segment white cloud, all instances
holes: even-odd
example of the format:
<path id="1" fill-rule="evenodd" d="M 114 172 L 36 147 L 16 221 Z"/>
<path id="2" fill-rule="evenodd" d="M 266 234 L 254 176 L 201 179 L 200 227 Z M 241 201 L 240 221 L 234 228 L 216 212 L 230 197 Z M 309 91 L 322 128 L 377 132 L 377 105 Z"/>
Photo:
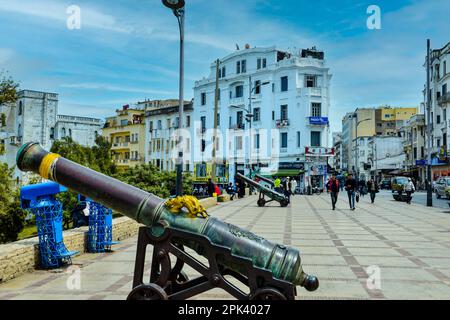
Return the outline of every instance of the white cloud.
<path id="1" fill-rule="evenodd" d="M 67 9 L 71 3 L 65 3 L 61 1 L 55 2 L 57 1 L 39 0 L 41 1 L 29 0 L 13 1 L 7 0 L 0 0 L 0 11 L 11 13 L 19 14 L 56 21 L 61 22 L 60 26 L 66 28 L 66 21 L 69 16 L 67 13 Z M 101 29 L 124 33 L 129 33 L 132 31 L 128 27 L 119 25 L 115 17 L 103 13 L 85 5 L 81 6 L 81 26 Z"/>
<path id="2" fill-rule="evenodd" d="M 7 63 L 13 58 L 15 54 L 13 50 L 6 48 L 0 48 L 0 69 L 6 68 L 7 67 Z"/>
<path id="3" fill-rule="evenodd" d="M 93 90 L 98 90 L 118 92 L 138 93 L 154 95 L 173 95 L 177 93 L 175 92 L 160 90 L 155 90 L 143 88 L 118 86 L 108 84 L 98 83 L 76 83 L 74 84 L 63 84 L 59 87 L 66 88 L 78 89 Z"/>

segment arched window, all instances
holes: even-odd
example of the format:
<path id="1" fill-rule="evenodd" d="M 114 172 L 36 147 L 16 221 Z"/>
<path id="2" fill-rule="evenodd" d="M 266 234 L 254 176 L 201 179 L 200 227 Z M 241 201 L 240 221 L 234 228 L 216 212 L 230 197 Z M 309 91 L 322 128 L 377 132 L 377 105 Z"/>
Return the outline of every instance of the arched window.
<path id="1" fill-rule="evenodd" d="M 54 139 L 55 137 L 54 138 L 55 134 L 55 128 L 52 127 L 50 130 L 50 139 Z"/>
<path id="2" fill-rule="evenodd" d="M 61 133 L 61 138 L 65 138 L 66 136 L 66 129 L 64 128 L 62 128 Z"/>
<path id="3" fill-rule="evenodd" d="M 22 130 L 21 124 L 19 124 L 18 129 L 18 136 L 21 136 L 21 128 Z"/>
<path id="4" fill-rule="evenodd" d="M 23 103 L 21 100 L 19 103 L 18 114 L 19 116 L 22 115 L 23 111 Z"/>
<path id="5" fill-rule="evenodd" d="M 69 137 L 72 138 L 72 131 L 73 130 L 69 129 Z"/>

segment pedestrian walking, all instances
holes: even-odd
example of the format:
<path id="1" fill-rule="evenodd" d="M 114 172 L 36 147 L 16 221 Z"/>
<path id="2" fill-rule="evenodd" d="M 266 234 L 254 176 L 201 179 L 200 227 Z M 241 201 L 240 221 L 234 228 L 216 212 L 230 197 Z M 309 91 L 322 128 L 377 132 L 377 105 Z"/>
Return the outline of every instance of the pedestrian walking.
<path id="1" fill-rule="evenodd" d="M 328 184 L 328 190 L 331 195 L 332 206 L 332 210 L 334 211 L 336 207 L 336 205 L 338 198 L 340 188 L 339 185 L 339 181 L 337 180 L 335 175 L 334 174 Z"/>
<path id="2" fill-rule="evenodd" d="M 404 187 L 404 189 L 407 195 L 407 203 L 410 204 L 411 204 L 412 198 L 412 193 L 416 192 L 415 191 L 415 188 L 414 183 L 413 183 L 411 178 L 409 178 L 408 181 Z"/>
<path id="3" fill-rule="evenodd" d="M 298 184 L 296 179 L 293 179 L 292 184 L 293 195 L 297 194 L 297 188 Z"/>
<path id="4" fill-rule="evenodd" d="M 365 196 L 366 182 L 364 179 L 360 179 L 358 182 L 358 184 L 359 194 L 363 197 Z"/>
<path id="5" fill-rule="evenodd" d="M 355 204 L 356 192 L 357 184 L 355 179 L 354 179 L 352 174 L 349 174 L 347 179 L 345 183 L 345 188 L 347 192 L 349 201 L 350 208 L 353 212 L 355 209 Z"/>
<path id="6" fill-rule="evenodd" d="M 277 177 L 274 182 L 274 190 L 277 192 L 281 193 L 280 190 L 281 190 L 280 188 L 281 184 L 281 180 Z"/>
<path id="7" fill-rule="evenodd" d="M 288 192 L 292 195 L 293 195 L 292 186 L 292 180 L 289 176 L 287 179 Z"/>
<path id="8" fill-rule="evenodd" d="M 212 181 L 212 179 L 208 179 L 208 184 L 207 189 L 208 187 L 208 193 L 209 197 L 213 197 L 213 193 L 214 194 L 216 190 L 215 189 L 215 185 Z"/>
<path id="9" fill-rule="evenodd" d="M 372 179 L 370 179 L 367 184 L 367 189 L 370 194 L 371 202 L 373 204 L 375 200 L 377 192 L 378 194 L 379 192 L 379 187 L 377 183 Z"/>

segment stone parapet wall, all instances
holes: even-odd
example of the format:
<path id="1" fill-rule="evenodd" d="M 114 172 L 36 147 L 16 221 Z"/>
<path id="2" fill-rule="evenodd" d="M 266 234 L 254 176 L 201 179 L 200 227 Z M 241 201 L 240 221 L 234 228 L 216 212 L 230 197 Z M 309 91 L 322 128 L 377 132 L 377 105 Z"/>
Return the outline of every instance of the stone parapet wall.
<path id="1" fill-rule="evenodd" d="M 34 271 L 39 265 L 39 241 L 37 236 L 33 238 L 27 239 L 8 244 L 0 245 L 0 283 L 16 278 L 25 273 Z M 136 235 L 141 225 L 132 219 L 125 217 L 121 217 L 113 220 L 113 241 L 120 241 Z M 77 251 L 81 253 L 85 253 L 87 248 L 87 241 L 88 227 L 64 231 L 63 236 L 64 242 L 68 250 L 73 251 Z M 217 205 L 217 198 L 200 199 L 201 204 L 207 209 Z"/>

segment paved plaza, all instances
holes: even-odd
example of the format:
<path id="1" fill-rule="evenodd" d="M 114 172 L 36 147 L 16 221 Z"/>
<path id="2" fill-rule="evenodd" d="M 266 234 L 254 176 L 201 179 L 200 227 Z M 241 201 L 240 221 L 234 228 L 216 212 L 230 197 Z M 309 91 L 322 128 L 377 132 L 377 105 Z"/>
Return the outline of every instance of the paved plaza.
<path id="1" fill-rule="evenodd" d="M 329 196 L 325 194 L 320 196 L 294 196 L 292 207 L 281 208 L 273 204 L 264 208 L 257 208 L 255 196 L 241 200 L 222 204 L 208 211 L 211 215 L 249 230 L 270 240 L 298 248 L 301 253 L 304 270 L 320 279 L 320 288 L 311 294 L 302 288 L 298 289 L 298 299 L 450 299 L 450 215 L 448 209 L 428 208 L 419 204 L 409 205 L 395 201 L 386 193 L 380 195 L 376 204 L 370 204 L 368 197 L 361 200 L 355 212 L 350 211 L 343 193 L 340 198 L 336 211 L 332 211 Z M 106 299 L 125 300 L 132 287 L 132 281 L 137 237 L 133 237 L 116 246 L 114 253 L 96 255 L 86 254 L 74 258 L 73 263 L 80 268 L 81 281 L 79 290 L 69 290 L 67 284 L 70 275 L 67 270 L 45 271 L 36 271 L 0 285 L 0 299 Z M 228 294 L 218 289 L 201 295 L 195 299 L 231 299 Z M 379 289 L 367 285 L 368 275 L 379 267 Z M 193 270 L 187 270 L 188 277 L 194 274 Z"/>

